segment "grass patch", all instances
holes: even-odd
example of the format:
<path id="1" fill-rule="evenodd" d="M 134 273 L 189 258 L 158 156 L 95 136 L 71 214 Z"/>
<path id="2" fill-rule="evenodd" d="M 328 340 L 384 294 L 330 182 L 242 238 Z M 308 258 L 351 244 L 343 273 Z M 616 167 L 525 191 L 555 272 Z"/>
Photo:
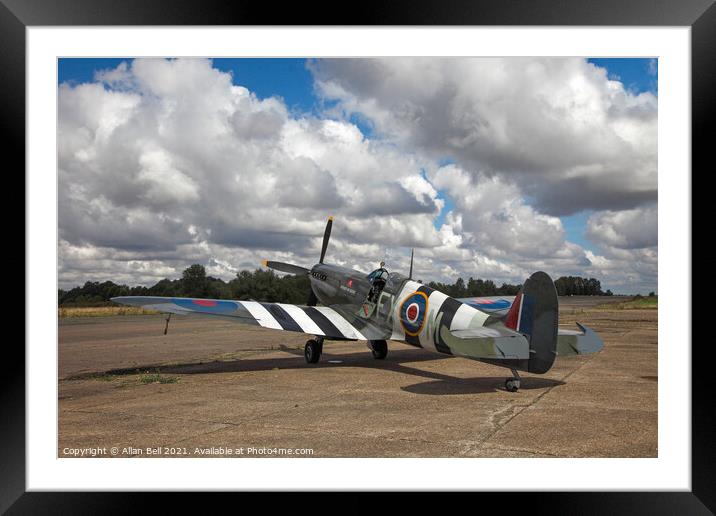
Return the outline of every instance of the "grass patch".
<path id="1" fill-rule="evenodd" d="M 92 317 L 99 317 L 131 315 L 151 315 L 160 313 L 156 311 L 144 309 L 140 307 L 122 306 L 109 306 L 105 307 L 74 307 L 58 308 L 58 314 L 59 318 Z"/>
<path id="2" fill-rule="evenodd" d="M 658 309 L 658 296 L 650 296 L 646 297 L 640 296 L 636 296 L 629 300 L 617 303 L 599 305 L 597 308 L 613 310 L 631 310 Z"/>
<path id="3" fill-rule="evenodd" d="M 67 378 L 64 380 L 92 380 L 115 383 L 118 388 L 128 387 L 134 385 L 143 384 L 143 385 L 156 383 L 163 384 L 174 384 L 179 382 L 179 377 L 160 374 L 158 368 L 127 368 L 125 369 L 117 369 L 105 372 L 87 373 L 81 373 Z"/>
<path id="4" fill-rule="evenodd" d="M 94 380 L 105 381 L 109 382 L 117 379 L 119 376 L 115 374 L 111 374 L 103 372 L 95 372 L 91 373 L 82 373 L 70 376 L 64 379 L 69 381 L 86 380 Z"/>
<path id="5" fill-rule="evenodd" d="M 139 382 L 142 384 L 151 384 L 153 383 L 168 384 L 178 383 L 178 377 L 168 376 L 163 375 L 159 374 L 147 374 L 140 377 Z"/>

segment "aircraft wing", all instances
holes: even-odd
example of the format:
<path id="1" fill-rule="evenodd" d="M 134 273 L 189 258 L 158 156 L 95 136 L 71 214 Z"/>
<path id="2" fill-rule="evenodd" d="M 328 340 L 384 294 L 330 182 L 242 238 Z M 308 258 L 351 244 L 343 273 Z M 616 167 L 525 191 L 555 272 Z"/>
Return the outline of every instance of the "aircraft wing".
<path id="1" fill-rule="evenodd" d="M 576 323 L 581 331 L 577 331 L 559 328 L 557 342 L 557 356 L 570 356 L 590 354 L 600 351 L 603 347 L 603 342 L 597 333 L 580 323 Z"/>
<path id="2" fill-rule="evenodd" d="M 358 340 L 367 340 L 365 336 L 348 321 L 334 310 L 328 307 L 318 306 L 314 307 L 279 303 L 268 303 L 252 301 L 244 301 L 144 296 L 112 297 L 113 302 L 154 310 L 165 313 L 184 315 L 197 315 L 229 320 L 239 323 L 259 326 L 267 328 L 303 333 L 335 339 Z"/>
<path id="3" fill-rule="evenodd" d="M 456 299 L 485 313 L 499 317 L 506 315 L 510 308 L 516 296 L 488 296 L 482 297 L 460 298 Z"/>

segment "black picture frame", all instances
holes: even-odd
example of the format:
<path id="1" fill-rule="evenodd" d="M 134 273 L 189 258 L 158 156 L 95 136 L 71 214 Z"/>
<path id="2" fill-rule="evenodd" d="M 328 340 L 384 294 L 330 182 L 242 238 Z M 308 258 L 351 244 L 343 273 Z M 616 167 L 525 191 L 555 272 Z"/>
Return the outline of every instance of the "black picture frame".
<path id="1" fill-rule="evenodd" d="M 692 163 L 706 163 L 707 152 L 713 145 L 708 135 L 714 134 L 716 76 L 714 35 L 716 31 L 716 7 L 711 0 L 670 1 L 666 0 L 578 0 L 486 1 L 476 0 L 442 1 L 432 0 L 361 2 L 348 15 L 345 6 L 327 2 L 273 4 L 241 1 L 233 2 L 206 0 L 200 3 L 163 0 L 31 0 L 0 0 L 0 63 L 3 77 L 0 92 L 6 161 L 11 156 L 16 169 L 25 168 L 25 30 L 27 26 L 84 25 L 322 25 L 455 25 L 690 26 L 692 39 Z M 533 514 L 709 514 L 716 510 L 716 454 L 711 372 L 706 369 L 712 361 L 706 344 L 692 346 L 692 492 L 528 493 L 481 493 L 479 504 L 492 502 L 510 513 L 523 508 Z M 3 359 L 14 366 L 4 368 L 2 375 L 0 433 L 0 511 L 10 514 L 127 512 L 147 507 L 149 494 L 123 493 L 28 493 L 25 489 L 26 460 L 25 439 L 25 354 L 14 339 L 8 339 Z M 375 493 L 364 497 L 353 494 L 344 509 L 370 508 L 377 502 Z M 185 497 L 175 494 L 163 497 L 163 512 L 169 512 L 169 504 L 184 504 Z M 401 510 L 422 506 L 421 497 L 416 496 L 401 504 Z M 309 501 L 313 508 L 321 505 L 320 496 Z M 690 264 L 684 264 L 684 270 L 689 272 Z"/>

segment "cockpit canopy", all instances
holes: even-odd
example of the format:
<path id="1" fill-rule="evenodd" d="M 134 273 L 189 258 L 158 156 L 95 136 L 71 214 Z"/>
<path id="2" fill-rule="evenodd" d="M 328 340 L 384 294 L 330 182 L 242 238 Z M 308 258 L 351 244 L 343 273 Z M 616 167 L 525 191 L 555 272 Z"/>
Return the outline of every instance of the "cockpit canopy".
<path id="1" fill-rule="evenodd" d="M 395 295 L 400 288 L 406 277 L 399 273 L 393 272 L 389 272 L 384 268 L 378 268 L 366 276 L 372 286 L 377 288 L 378 292 L 384 290 Z"/>
<path id="2" fill-rule="evenodd" d="M 372 284 L 376 282 L 376 280 L 380 280 L 384 282 L 388 282 L 389 275 L 388 271 L 384 268 L 380 268 L 375 270 L 368 274 L 367 278 L 370 282 Z"/>

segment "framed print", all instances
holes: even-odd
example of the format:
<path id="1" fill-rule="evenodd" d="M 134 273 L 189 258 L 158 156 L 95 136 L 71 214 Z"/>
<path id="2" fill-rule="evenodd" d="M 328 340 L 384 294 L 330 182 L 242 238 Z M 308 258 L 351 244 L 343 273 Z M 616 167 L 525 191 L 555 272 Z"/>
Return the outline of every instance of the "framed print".
<path id="1" fill-rule="evenodd" d="M 155 1 L 115 6 L 86 2 L 5 2 L 0 6 L 6 86 L 2 91 L 8 146 L 26 172 L 26 346 L 4 378 L 2 510 L 37 513 L 63 504 L 75 513 L 115 506 L 123 494 L 72 494 L 68 491 L 538 491 L 551 512 L 580 512 L 709 513 L 716 505 L 712 487 L 714 451 L 705 349 L 691 342 L 691 168 L 703 155 L 712 120 L 715 9 L 711 3 L 525 3 L 518 10 L 487 2 L 364 5 L 346 26 L 290 7 L 272 12 L 247 4 L 187 6 Z M 517 499 L 534 508 L 535 494 L 522 492 Z"/>

